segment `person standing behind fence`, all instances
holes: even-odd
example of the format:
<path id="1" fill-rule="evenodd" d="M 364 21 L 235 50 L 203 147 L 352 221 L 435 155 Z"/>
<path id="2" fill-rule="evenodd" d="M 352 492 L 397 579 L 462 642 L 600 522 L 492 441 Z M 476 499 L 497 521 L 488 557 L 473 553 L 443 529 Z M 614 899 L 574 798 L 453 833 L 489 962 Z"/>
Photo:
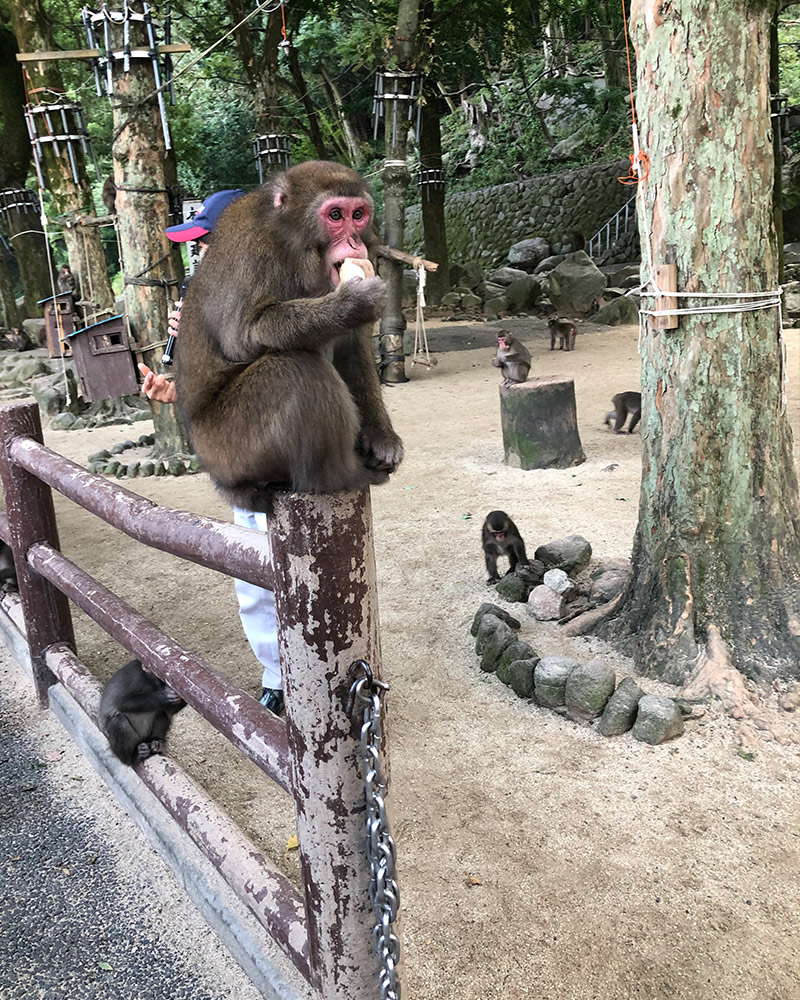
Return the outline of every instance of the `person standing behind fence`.
<path id="1" fill-rule="evenodd" d="M 278 649 L 274 595 L 271 591 L 235 578 L 234 582 L 243 629 L 254 654 L 262 666 L 262 695 L 259 701 L 275 714 L 283 713 L 284 699 Z M 238 189 L 217 192 L 209 196 L 193 219 L 181 225 L 168 228 L 166 234 L 172 242 L 198 241 L 200 261 L 213 236 L 214 229 L 224 209 L 245 192 Z M 175 385 L 164 375 L 155 373 L 144 364 L 139 364 L 139 368 L 144 377 L 142 392 L 150 399 L 163 403 L 174 403 L 176 399 Z M 265 513 L 233 508 L 234 522 L 238 525 L 267 532 L 267 517 Z M 169 334 L 178 337 L 181 301 L 169 316 Z"/>

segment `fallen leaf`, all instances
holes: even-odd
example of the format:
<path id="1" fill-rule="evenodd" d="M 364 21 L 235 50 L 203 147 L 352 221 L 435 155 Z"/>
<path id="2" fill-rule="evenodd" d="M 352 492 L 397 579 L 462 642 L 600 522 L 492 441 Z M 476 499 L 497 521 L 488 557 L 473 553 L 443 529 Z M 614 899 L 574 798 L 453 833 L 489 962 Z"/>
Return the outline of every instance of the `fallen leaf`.
<path id="1" fill-rule="evenodd" d="M 49 752 L 46 756 L 46 760 L 49 762 L 56 762 L 60 760 L 64 754 L 64 750 L 57 750 Z"/>
<path id="2" fill-rule="evenodd" d="M 737 749 L 737 754 L 744 759 L 748 761 L 753 761 L 755 758 L 755 754 L 751 752 L 743 750 L 742 748 Z"/>
<path id="3" fill-rule="evenodd" d="M 296 834 L 288 838 L 287 843 L 287 850 L 297 850 L 299 847 L 299 840 Z"/>
<path id="4" fill-rule="evenodd" d="M 473 876 L 469 876 L 466 881 L 466 884 L 468 887 L 479 886 L 483 884 L 481 880 Z"/>
<path id="5" fill-rule="evenodd" d="M 113 971 L 113 967 L 107 962 L 103 961 L 98 961 L 97 965 L 101 970 L 106 971 Z"/>

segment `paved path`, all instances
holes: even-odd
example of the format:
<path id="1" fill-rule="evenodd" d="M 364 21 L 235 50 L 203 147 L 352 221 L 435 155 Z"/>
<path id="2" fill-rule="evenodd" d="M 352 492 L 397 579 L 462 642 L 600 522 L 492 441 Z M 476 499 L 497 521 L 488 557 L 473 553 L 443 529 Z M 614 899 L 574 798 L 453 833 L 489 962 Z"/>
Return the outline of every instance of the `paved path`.
<path id="1" fill-rule="evenodd" d="M 257 1000 L 259 993 L 204 922 L 174 878 L 71 741 L 53 714 L 39 711 L 30 682 L 0 642 L 0 1000 Z"/>

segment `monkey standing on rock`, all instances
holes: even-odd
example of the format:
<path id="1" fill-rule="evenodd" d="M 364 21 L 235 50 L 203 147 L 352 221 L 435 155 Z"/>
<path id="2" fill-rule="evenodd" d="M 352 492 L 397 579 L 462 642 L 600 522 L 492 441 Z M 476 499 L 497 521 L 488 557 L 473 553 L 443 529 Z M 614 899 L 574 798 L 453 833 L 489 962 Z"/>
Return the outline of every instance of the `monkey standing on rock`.
<path id="1" fill-rule="evenodd" d="M 622 429 L 629 414 L 631 418 L 627 433 L 631 434 L 641 418 L 642 397 L 640 392 L 628 391 L 616 394 L 612 399 L 615 409 L 607 413 L 604 424 L 610 426 L 614 421 L 614 433 L 623 433 Z"/>
<path id="2" fill-rule="evenodd" d="M 557 336 L 559 340 L 559 348 L 568 351 L 574 350 L 577 331 L 576 327 L 572 321 L 561 319 L 557 316 L 553 316 L 548 321 L 551 337 L 551 343 L 550 350 L 554 350 Z"/>
<path id="3" fill-rule="evenodd" d="M 515 524 L 504 511 L 496 510 L 489 513 L 483 524 L 482 533 L 482 542 L 487 570 L 489 574 L 487 584 L 495 584 L 499 581 L 497 562 L 498 556 L 506 556 L 510 562 L 507 574 L 514 572 L 518 564 L 526 565 L 528 561 L 523 540 Z"/>
<path id="4" fill-rule="evenodd" d="M 186 705 L 177 693 L 156 675 L 145 670 L 140 660 L 136 659 L 126 664 L 109 679 L 102 692 L 98 721 L 115 755 L 125 764 L 132 765 L 164 752 L 166 735 L 174 715 Z"/>
<path id="5" fill-rule="evenodd" d="M 274 177 L 261 188 L 233 202 L 223 211 L 203 262 L 188 288 L 181 315 L 181 349 L 176 368 L 177 400 L 190 428 L 194 447 L 218 489 L 238 508 L 268 510 L 275 487 L 314 493 L 349 491 L 386 481 L 402 460 L 403 448 L 385 410 L 371 344 L 371 330 L 385 303 L 385 289 L 367 257 L 376 241 L 372 201 L 358 173 L 335 163 L 308 161 Z"/>
<path id="6" fill-rule="evenodd" d="M 505 387 L 526 381 L 528 376 L 531 364 L 531 358 L 528 349 L 522 344 L 507 330 L 499 330 L 497 336 L 498 345 L 496 355 L 491 364 L 502 369 L 503 379 L 502 383 Z"/>

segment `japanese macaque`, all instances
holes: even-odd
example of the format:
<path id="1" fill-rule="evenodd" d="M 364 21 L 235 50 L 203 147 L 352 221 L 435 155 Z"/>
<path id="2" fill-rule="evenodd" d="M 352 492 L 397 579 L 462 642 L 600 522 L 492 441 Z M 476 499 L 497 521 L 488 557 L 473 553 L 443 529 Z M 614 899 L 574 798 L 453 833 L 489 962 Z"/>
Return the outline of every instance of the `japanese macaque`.
<path id="1" fill-rule="evenodd" d="M 613 428 L 616 433 L 622 433 L 625 422 L 630 414 L 631 418 L 627 433 L 632 433 L 641 418 L 641 403 L 642 397 L 640 392 L 628 391 L 616 394 L 612 399 L 615 409 L 608 412 L 605 421 L 606 425 L 611 426 L 613 421 Z"/>
<path id="2" fill-rule="evenodd" d="M 554 350 L 557 337 L 559 341 L 559 348 L 568 351 L 574 350 L 577 329 L 572 321 L 560 319 L 555 315 L 548 320 L 548 325 L 550 330 L 551 340 L 550 350 Z"/>
<path id="3" fill-rule="evenodd" d="M 513 572 L 518 565 L 524 565 L 528 563 L 523 540 L 516 526 L 506 513 L 498 509 L 489 513 L 482 527 L 482 542 L 487 570 L 489 574 L 487 584 L 495 584 L 499 580 L 497 560 L 501 556 L 506 556 L 510 562 L 506 575 Z"/>
<path id="4" fill-rule="evenodd" d="M 403 458 L 403 448 L 384 407 L 370 336 L 385 302 L 385 285 L 375 274 L 368 256 L 376 243 L 373 202 L 358 173 L 335 163 L 308 161 L 273 177 L 261 188 L 232 202 L 221 215 L 208 249 L 187 290 L 181 313 L 181 347 L 176 366 L 177 399 L 190 429 L 194 447 L 219 491 L 240 508 L 269 511 L 275 488 L 314 493 L 349 491 L 385 482 Z"/>
<path id="5" fill-rule="evenodd" d="M 156 675 L 145 670 L 140 660 L 134 659 L 121 668 L 109 680 L 102 691 L 98 721 L 115 755 L 125 764 L 132 765 L 143 761 L 156 754 L 164 754 L 166 747 L 166 737 L 174 715 L 186 705 L 177 693 Z"/>
<path id="6" fill-rule="evenodd" d="M 496 355 L 492 362 L 493 366 L 502 369 L 503 380 L 502 384 L 507 387 L 513 384 L 525 382 L 528 376 L 531 360 L 529 350 L 512 336 L 509 330 L 500 330 L 497 335 L 497 341 L 498 345 Z"/>
<path id="7" fill-rule="evenodd" d="M 60 267 L 57 277 L 57 286 L 59 294 L 67 292 L 74 294 L 77 286 L 75 277 L 73 274 L 69 265 L 65 264 Z"/>
<path id="8" fill-rule="evenodd" d="M 117 189 L 114 181 L 113 176 L 109 175 L 104 182 L 101 195 L 102 200 L 107 211 L 111 215 L 116 214 L 116 195 Z"/>

